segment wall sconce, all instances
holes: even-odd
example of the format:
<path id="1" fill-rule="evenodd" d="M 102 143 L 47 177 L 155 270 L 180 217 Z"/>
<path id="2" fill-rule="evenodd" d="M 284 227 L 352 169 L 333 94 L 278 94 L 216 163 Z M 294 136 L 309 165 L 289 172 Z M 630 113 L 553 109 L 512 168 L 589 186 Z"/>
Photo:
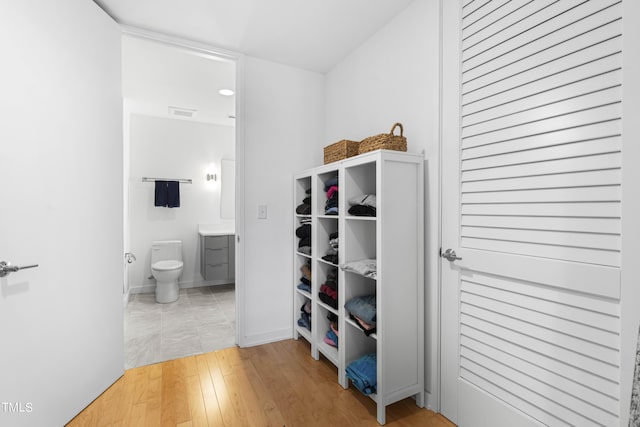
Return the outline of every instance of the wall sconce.
<path id="1" fill-rule="evenodd" d="M 212 180 L 217 181 L 217 175 L 215 174 L 207 174 L 207 181 L 208 181 Z"/>

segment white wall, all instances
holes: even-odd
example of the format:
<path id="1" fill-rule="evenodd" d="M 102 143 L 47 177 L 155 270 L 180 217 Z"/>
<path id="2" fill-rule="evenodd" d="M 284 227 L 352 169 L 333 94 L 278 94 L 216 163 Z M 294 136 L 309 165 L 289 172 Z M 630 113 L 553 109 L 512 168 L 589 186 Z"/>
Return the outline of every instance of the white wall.
<path id="1" fill-rule="evenodd" d="M 244 85 L 245 97 L 244 117 L 244 146 L 245 160 L 240 181 L 244 183 L 244 231 L 239 250 L 244 250 L 246 265 L 240 276 L 244 276 L 244 288 L 238 290 L 238 305 L 244 317 L 239 334 L 240 343 L 247 346 L 292 337 L 291 315 L 292 299 L 291 284 L 293 232 L 292 219 L 293 194 L 292 174 L 317 165 L 322 153 L 321 149 L 324 139 L 324 79 L 322 75 L 246 56 Z M 268 219 L 257 219 L 257 205 L 267 205 Z"/>
<path id="2" fill-rule="evenodd" d="M 386 26 L 331 70 L 326 77 L 326 145 L 341 139 L 360 140 L 368 136 L 389 132 L 394 122 L 401 122 L 404 126 L 409 152 L 424 152 L 426 160 L 425 205 L 426 209 L 425 236 L 426 353 L 425 380 L 427 392 L 437 391 L 438 293 L 439 206 L 438 198 L 439 180 L 438 162 L 439 156 L 439 48 L 438 41 L 439 15 L 438 2 L 434 0 L 420 0 L 414 2 Z M 430 392 L 426 403 L 433 407 L 438 406 Z M 322 158 L 319 151 L 315 158 L 315 164 L 321 164 Z"/>
<path id="3" fill-rule="evenodd" d="M 200 274 L 198 224 L 234 223 L 220 218 L 220 181 L 206 181 L 206 173 L 215 173 L 220 177 L 220 159 L 235 159 L 235 128 L 191 121 L 132 114 L 129 121 L 129 219 L 130 251 L 136 255 L 138 261 L 129 265 L 129 280 L 131 292 L 150 291 L 155 290 L 155 279 L 147 279 L 151 274 L 150 263 L 151 245 L 154 240 L 182 240 L 184 269 L 180 282 L 181 287 L 202 286 L 203 279 Z M 142 176 L 151 177 L 193 179 L 193 184 L 180 184 L 181 207 L 177 208 L 154 207 L 154 183 L 141 181 Z"/>

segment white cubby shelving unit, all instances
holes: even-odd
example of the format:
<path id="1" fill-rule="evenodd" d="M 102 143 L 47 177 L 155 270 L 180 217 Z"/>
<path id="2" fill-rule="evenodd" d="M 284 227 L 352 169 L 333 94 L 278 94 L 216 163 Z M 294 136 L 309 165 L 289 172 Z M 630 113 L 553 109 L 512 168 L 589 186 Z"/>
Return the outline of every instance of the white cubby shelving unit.
<path id="1" fill-rule="evenodd" d="M 413 395 L 419 408 L 424 406 L 424 218 L 424 159 L 422 155 L 386 150 L 378 150 L 302 172 L 294 176 L 294 211 L 311 189 L 311 215 L 294 214 L 294 230 L 300 226 L 301 217 L 311 218 L 311 256 L 298 253 L 298 238 L 294 239 L 294 268 L 293 275 L 294 309 L 294 339 L 302 337 L 310 343 L 312 358 L 319 359 L 321 353 L 337 367 L 339 383 L 346 389 L 351 385 L 346 373 L 347 366 L 355 360 L 367 354 L 376 352 L 377 393 L 369 395 L 377 404 L 377 421 L 384 425 L 386 406 Z M 376 332 L 367 336 L 350 317 L 344 306 L 352 297 L 376 294 Z M 375 217 L 349 215 L 348 199 L 361 194 L 376 194 L 377 206 Z M 320 300 L 318 293 L 331 268 L 338 268 L 338 309 L 334 308 Z M 376 259 L 378 277 L 374 279 L 341 270 L 338 266 L 361 259 Z M 326 194 L 324 188 L 327 180 L 338 177 L 339 197 L 338 215 L 325 215 Z M 336 349 L 323 341 L 330 324 L 327 316 L 331 312 L 338 317 L 339 345 Z M 338 265 L 322 260 L 329 246 L 329 235 L 337 231 L 339 235 Z M 296 288 L 301 276 L 300 267 L 308 262 L 312 271 L 312 289 L 310 294 Z M 312 331 L 299 326 L 300 308 L 307 300 L 312 303 Z"/>

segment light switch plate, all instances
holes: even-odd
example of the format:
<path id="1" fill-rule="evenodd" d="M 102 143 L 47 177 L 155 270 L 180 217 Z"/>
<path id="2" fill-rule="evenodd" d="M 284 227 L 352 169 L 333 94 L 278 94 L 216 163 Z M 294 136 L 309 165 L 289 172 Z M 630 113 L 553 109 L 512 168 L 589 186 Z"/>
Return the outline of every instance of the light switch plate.
<path id="1" fill-rule="evenodd" d="M 267 205 L 258 205 L 258 213 L 257 218 L 260 219 L 267 219 Z"/>

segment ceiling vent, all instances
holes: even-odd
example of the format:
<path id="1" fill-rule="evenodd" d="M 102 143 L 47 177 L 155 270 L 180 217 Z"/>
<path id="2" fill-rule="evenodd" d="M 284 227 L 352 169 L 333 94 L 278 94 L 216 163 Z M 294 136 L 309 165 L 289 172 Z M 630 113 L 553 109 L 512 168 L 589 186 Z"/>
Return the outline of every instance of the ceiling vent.
<path id="1" fill-rule="evenodd" d="M 170 115 L 174 116 L 192 118 L 195 114 L 197 111 L 196 109 L 192 109 L 179 107 L 170 106 L 168 109 Z"/>

